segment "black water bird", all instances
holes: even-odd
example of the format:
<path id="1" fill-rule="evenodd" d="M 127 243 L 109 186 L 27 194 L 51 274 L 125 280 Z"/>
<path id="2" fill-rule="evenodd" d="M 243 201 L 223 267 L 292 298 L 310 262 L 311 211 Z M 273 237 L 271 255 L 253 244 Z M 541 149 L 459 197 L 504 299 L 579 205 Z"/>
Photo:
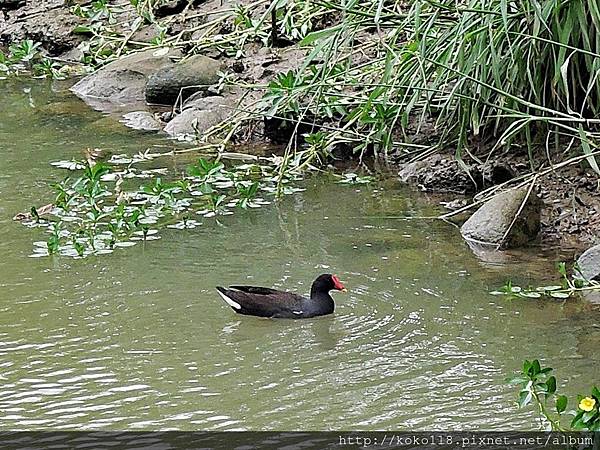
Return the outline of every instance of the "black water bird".
<path id="1" fill-rule="evenodd" d="M 235 312 L 239 314 L 273 318 L 283 318 L 298 319 L 326 315 L 334 312 L 334 302 L 329 292 L 335 290 L 346 292 L 346 289 L 337 276 L 330 274 L 322 274 L 316 278 L 312 285 L 309 298 L 294 293 L 262 287 L 237 285 L 224 288 L 219 286 L 215 287 L 223 299 Z"/>

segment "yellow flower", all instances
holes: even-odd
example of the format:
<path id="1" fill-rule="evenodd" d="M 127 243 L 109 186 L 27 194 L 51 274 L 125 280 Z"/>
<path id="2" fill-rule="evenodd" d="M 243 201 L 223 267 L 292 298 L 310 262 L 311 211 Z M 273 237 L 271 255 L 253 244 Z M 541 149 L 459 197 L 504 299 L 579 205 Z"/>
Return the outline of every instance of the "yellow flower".
<path id="1" fill-rule="evenodd" d="M 596 400 L 590 397 L 586 397 L 581 400 L 579 404 L 579 408 L 584 411 L 589 412 L 593 410 L 596 404 Z"/>

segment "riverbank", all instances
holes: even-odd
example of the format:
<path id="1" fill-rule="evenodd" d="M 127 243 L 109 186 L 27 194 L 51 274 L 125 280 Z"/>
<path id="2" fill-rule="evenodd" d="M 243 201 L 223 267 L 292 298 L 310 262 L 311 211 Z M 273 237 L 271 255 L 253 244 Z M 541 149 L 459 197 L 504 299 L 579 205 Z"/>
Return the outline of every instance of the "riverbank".
<path id="1" fill-rule="evenodd" d="M 590 244 L 600 244 L 600 200 L 598 182 L 598 177 L 582 157 L 578 162 L 553 169 L 549 163 L 540 164 L 533 173 L 527 155 L 506 155 L 486 164 L 474 163 L 469 165 L 469 174 L 459 166 L 452 154 L 441 153 L 417 162 L 399 163 L 399 176 L 401 180 L 425 192 L 441 193 L 449 196 L 449 202 L 446 206 L 450 211 L 462 208 L 469 202 L 462 200 L 451 201 L 453 193 L 468 198 L 475 197 L 499 185 L 516 185 L 534 177 L 536 173 L 543 174 L 535 180 L 535 194 L 542 200 L 540 241 L 547 245 L 562 245 L 575 248 L 583 248 Z"/>
<path id="2" fill-rule="evenodd" d="M 490 146 L 473 143 L 469 152 L 460 151 L 458 160 L 451 140 L 440 146 L 442 131 L 432 118 L 410 115 L 406 126 L 400 123 L 376 132 L 365 128 L 328 137 L 320 132 L 329 130 L 348 111 L 346 97 L 362 95 L 361 86 L 339 89 L 330 83 L 319 100 L 319 108 L 306 107 L 296 96 L 295 89 L 308 83 L 293 74 L 310 66 L 319 67 L 313 60 L 319 31 L 323 31 L 322 40 L 331 38 L 326 32 L 342 23 L 339 14 L 325 8 L 309 14 L 272 10 L 269 2 L 243 2 L 237 9 L 227 2 L 163 2 L 165 6 L 149 11 L 137 10 L 124 0 L 98 9 L 87 1 L 69 2 L 56 0 L 35 5 L 31 2 L 4 4 L 0 19 L 0 42 L 6 45 L 28 39 L 39 42 L 47 55 L 60 64 L 71 64 L 81 67 L 104 66 L 84 88 L 74 90 L 91 105 L 108 113 L 124 115 L 127 123 L 135 127 L 155 131 L 163 130 L 177 138 L 199 139 L 199 145 L 213 145 L 223 139 L 226 143 L 297 143 L 310 160 L 325 161 L 329 158 L 381 158 L 399 169 L 399 179 L 422 190 L 448 194 L 447 206 L 452 209 L 464 207 L 463 195 L 472 196 L 499 185 L 507 187 L 542 173 L 536 180 L 536 194 L 544 201 L 541 213 L 541 242 L 579 246 L 597 242 L 600 233 L 598 177 L 584 158 L 556 170 L 548 168 L 577 156 L 568 141 L 560 141 L 565 147 L 548 152 L 538 143 L 533 155 L 523 146 L 496 149 L 489 160 Z M 166 107 L 147 106 L 149 80 L 165 80 L 156 74 L 166 65 L 173 84 L 172 70 L 187 64 L 196 75 L 200 68 L 213 67 L 198 83 L 185 78 L 185 83 L 202 85 L 191 98 L 151 97 L 152 103 L 163 103 Z M 361 66 L 378 55 L 377 43 L 383 40 L 380 30 L 371 27 L 356 37 L 363 48 L 352 60 L 353 67 Z M 401 114 L 394 106 L 354 116 L 367 124 L 376 120 L 376 114 Z M 116 58 L 132 52 L 136 64 Z M 124 80 L 120 75 L 131 68 L 135 69 L 132 76 Z M 163 93 L 169 85 L 160 84 L 152 92 Z M 153 60 L 146 72 L 139 67 Z M 168 54 L 160 50 L 164 45 L 172 49 Z M 389 148 L 383 148 L 382 141 L 391 140 Z M 119 92 L 118 103 L 110 100 Z M 290 19 L 304 19 L 301 24 Z M 193 53 L 203 56 L 190 58 Z"/>

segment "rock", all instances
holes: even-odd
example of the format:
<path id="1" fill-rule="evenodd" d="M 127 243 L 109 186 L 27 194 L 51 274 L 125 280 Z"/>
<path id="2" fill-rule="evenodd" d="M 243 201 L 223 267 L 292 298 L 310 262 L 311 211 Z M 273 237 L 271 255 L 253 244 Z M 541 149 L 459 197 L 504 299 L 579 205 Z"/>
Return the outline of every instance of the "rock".
<path id="1" fill-rule="evenodd" d="M 171 50 L 166 54 L 162 51 L 153 49 L 130 55 L 113 62 L 79 81 L 71 89 L 74 93 L 82 98 L 93 107 L 105 111 L 118 110 L 125 105 L 143 104 L 145 97 L 145 87 L 149 76 L 164 67 L 174 65 L 172 59 L 181 55 L 179 51 Z"/>
<path id="2" fill-rule="evenodd" d="M 426 159 L 404 164 L 398 173 L 401 182 L 406 183 L 417 182 L 418 178 L 424 170 L 438 162 L 434 160 L 441 160 L 440 155 L 434 155 L 431 157 Z"/>
<path id="3" fill-rule="evenodd" d="M 153 114 L 147 111 L 135 111 L 123 115 L 123 120 L 120 121 L 128 127 L 138 130 L 147 131 L 158 131 L 162 129 L 161 123 L 155 118 Z"/>
<path id="4" fill-rule="evenodd" d="M 21 6 L 17 9 L 6 9 L 6 20 L 3 24 L 0 19 L 0 44 L 8 45 L 30 39 L 36 42 L 40 42 L 49 55 L 54 57 L 77 46 L 83 39 L 81 35 L 72 34 L 72 30 L 78 25 L 82 23 L 83 19 L 71 13 L 63 0 L 46 0 L 42 1 L 29 1 L 21 3 L 12 1 L 12 5 Z"/>
<path id="5" fill-rule="evenodd" d="M 83 51 L 79 48 L 73 48 L 63 53 L 59 56 L 60 60 L 67 62 L 81 62 L 83 59 L 84 55 Z"/>
<path id="6" fill-rule="evenodd" d="M 175 105 L 180 93 L 183 101 L 197 91 L 206 91 L 210 85 L 217 83 L 219 79 L 218 72 L 220 68 L 220 63 L 214 59 L 201 55 L 195 55 L 175 65 L 164 67 L 149 77 L 146 87 L 146 101 L 151 104 Z"/>
<path id="7" fill-rule="evenodd" d="M 510 248 L 524 245 L 535 238 L 540 228 L 540 220 L 541 202 L 533 191 L 527 199 L 528 185 L 518 189 L 511 189 L 493 197 L 475 212 L 461 227 L 461 233 L 465 239 L 475 241 L 479 243 L 491 245 L 497 248 Z M 511 229 L 512 223 L 525 199 L 525 205 Z"/>
<path id="8" fill-rule="evenodd" d="M 208 97 L 195 96 L 192 100 L 187 102 L 182 112 L 171 120 L 163 130 L 172 136 L 177 137 L 191 136 L 202 133 L 221 122 L 227 119 L 233 111 L 232 107 L 234 103 L 233 99 L 218 96 Z"/>
<path id="9" fill-rule="evenodd" d="M 574 276 L 578 278 L 582 278 L 589 281 L 594 280 L 600 280 L 600 244 L 587 249 L 577 260 L 577 266 L 578 270 L 576 270 Z"/>
<path id="10" fill-rule="evenodd" d="M 175 113 L 171 110 L 172 111 L 166 111 L 161 113 L 160 116 L 160 120 L 165 123 L 169 122 L 170 121 L 175 117 Z"/>
<path id="11" fill-rule="evenodd" d="M 582 293 L 582 297 L 589 303 L 595 305 L 600 305 L 600 292 L 593 290 L 589 290 L 591 291 L 585 291 Z"/>
<path id="12" fill-rule="evenodd" d="M 465 194 L 473 193 L 485 188 L 506 182 L 519 175 L 519 171 L 513 168 L 507 161 L 479 163 L 459 163 L 454 155 L 446 154 L 435 154 L 421 160 L 403 164 L 398 174 L 400 181 L 404 183 L 416 185 L 422 190 L 437 192 L 449 192 Z"/>
<path id="13" fill-rule="evenodd" d="M 578 258 L 574 268 L 573 269 L 573 278 L 588 281 L 600 281 L 600 243 L 589 248 Z M 591 290 L 587 291 L 583 291 L 582 295 L 585 300 L 594 305 L 600 305 L 600 292 L 596 290 Z"/>
<path id="14" fill-rule="evenodd" d="M 401 181 L 405 183 L 417 185 L 422 191 L 451 192 L 461 194 L 473 193 L 479 188 L 483 186 L 483 180 L 481 170 L 476 166 L 469 166 L 469 174 L 462 168 L 459 165 L 455 158 L 451 156 L 445 157 L 439 154 L 434 154 L 426 159 L 404 164 L 398 174 Z"/>
<path id="15" fill-rule="evenodd" d="M 135 42 L 150 43 L 154 39 L 160 35 L 161 30 L 157 24 L 153 23 L 154 24 L 147 25 L 141 28 L 132 35 L 131 41 Z"/>

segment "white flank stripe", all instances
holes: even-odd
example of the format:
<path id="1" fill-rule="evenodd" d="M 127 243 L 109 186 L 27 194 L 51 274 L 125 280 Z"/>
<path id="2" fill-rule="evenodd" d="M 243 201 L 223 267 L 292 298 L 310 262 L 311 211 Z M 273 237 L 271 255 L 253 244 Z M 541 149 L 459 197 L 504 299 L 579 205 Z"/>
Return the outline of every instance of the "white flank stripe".
<path id="1" fill-rule="evenodd" d="M 241 309 L 241 305 L 234 301 L 218 290 L 217 292 L 218 292 L 225 302 L 235 309 Z"/>
<path id="2" fill-rule="evenodd" d="M 303 314 L 303 311 L 292 311 L 294 314 L 299 315 Z"/>

